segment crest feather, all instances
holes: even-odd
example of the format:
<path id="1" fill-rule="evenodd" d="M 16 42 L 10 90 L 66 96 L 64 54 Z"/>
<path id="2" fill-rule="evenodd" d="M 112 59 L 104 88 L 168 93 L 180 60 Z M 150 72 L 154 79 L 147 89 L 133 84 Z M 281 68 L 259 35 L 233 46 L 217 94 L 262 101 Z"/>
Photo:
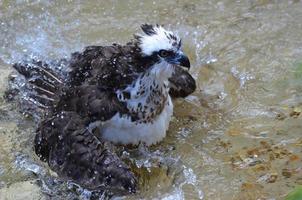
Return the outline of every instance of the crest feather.
<path id="1" fill-rule="evenodd" d="M 151 55 L 152 53 L 163 49 L 168 50 L 174 50 L 174 51 L 178 50 L 181 46 L 181 41 L 178 36 L 173 33 L 173 32 L 165 30 L 162 26 L 158 25 L 142 24 L 141 27 L 142 31 L 146 34 L 144 35 L 136 35 L 136 37 L 135 37 L 138 41 L 139 46 L 141 49 L 143 54 L 146 55 Z"/>
<path id="2" fill-rule="evenodd" d="M 146 34 L 150 36 L 156 34 L 156 31 L 154 30 L 154 26 L 149 24 L 143 24 L 142 23 L 141 28 L 145 34 Z"/>

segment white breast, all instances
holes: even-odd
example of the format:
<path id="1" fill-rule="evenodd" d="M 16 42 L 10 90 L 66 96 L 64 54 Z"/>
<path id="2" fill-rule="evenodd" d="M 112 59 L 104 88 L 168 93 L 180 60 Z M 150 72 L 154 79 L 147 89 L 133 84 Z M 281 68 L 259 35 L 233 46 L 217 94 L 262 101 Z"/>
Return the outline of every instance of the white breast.
<path id="1" fill-rule="evenodd" d="M 146 145 L 150 145 L 155 144 L 160 141 L 166 136 L 166 132 L 168 129 L 171 118 L 173 114 L 173 104 L 169 95 L 167 102 L 163 110 L 152 123 L 141 123 L 139 124 L 131 121 L 131 119 L 127 117 L 120 117 L 119 113 L 117 114 L 111 119 L 103 123 L 101 130 L 102 137 L 107 140 L 111 141 L 115 143 L 128 144 L 138 144 L 141 142 L 145 143 Z"/>

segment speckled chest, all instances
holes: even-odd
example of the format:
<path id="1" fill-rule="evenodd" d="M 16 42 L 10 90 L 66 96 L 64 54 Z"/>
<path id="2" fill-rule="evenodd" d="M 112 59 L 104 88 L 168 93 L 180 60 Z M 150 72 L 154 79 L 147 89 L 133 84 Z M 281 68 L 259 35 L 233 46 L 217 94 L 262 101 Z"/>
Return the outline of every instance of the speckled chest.
<path id="1" fill-rule="evenodd" d="M 126 116 L 130 117 L 133 122 L 138 123 L 153 123 L 157 116 L 162 112 L 164 108 L 169 102 L 167 101 L 169 93 L 168 83 L 161 81 L 157 81 L 147 74 L 141 77 L 134 83 L 128 87 L 124 90 L 117 93 L 119 100 L 126 102 L 127 107 L 129 112 Z"/>

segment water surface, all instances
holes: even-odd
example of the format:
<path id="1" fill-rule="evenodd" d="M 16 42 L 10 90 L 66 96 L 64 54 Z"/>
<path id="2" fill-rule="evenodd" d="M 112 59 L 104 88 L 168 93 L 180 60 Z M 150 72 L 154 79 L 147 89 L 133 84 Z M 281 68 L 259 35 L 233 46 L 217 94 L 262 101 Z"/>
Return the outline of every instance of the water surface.
<path id="1" fill-rule="evenodd" d="M 137 166 L 144 166 L 140 192 L 133 196 L 123 197 L 127 199 L 204 199 L 227 200 L 282 199 L 295 185 L 302 184 L 301 152 L 302 140 L 302 46 L 302 4 L 299 0 L 285 1 L 262 0 L 248 1 L 219 1 L 191 0 L 141 1 L 137 0 L 121 1 L 44 1 L 0 0 L 0 88 L 1 96 L 7 86 L 7 76 L 12 71 L 11 64 L 20 60 L 26 55 L 47 59 L 54 59 L 69 56 L 71 52 L 78 51 L 88 45 L 103 45 L 115 42 L 125 43 L 131 39 L 133 34 L 139 31 L 139 25 L 146 22 L 163 24 L 176 32 L 183 38 L 184 50 L 189 56 L 192 63 L 191 71 L 196 79 L 198 86 L 196 92 L 184 100 L 176 100 L 175 105 L 174 118 L 165 141 L 149 149 L 148 156 L 137 157 L 134 161 Z M 1 98 L 0 106 L 0 197 L 7 199 L 61 199 L 77 197 L 84 199 L 89 197 L 89 192 L 60 181 L 45 163 L 40 162 L 33 152 L 34 121 L 18 112 L 17 105 L 6 102 Z M 157 166 L 153 163 L 164 163 Z"/>

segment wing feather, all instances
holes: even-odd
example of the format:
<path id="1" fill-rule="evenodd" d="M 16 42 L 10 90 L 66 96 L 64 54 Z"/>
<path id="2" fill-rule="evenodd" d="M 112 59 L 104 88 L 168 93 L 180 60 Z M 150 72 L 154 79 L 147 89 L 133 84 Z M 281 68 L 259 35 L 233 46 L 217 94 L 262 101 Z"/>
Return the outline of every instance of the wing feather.
<path id="1" fill-rule="evenodd" d="M 183 98 L 189 95 L 195 91 L 196 87 L 196 83 L 194 79 L 190 74 L 189 72 L 179 67 L 177 67 L 176 66 L 175 71 L 172 76 L 169 80 L 170 84 L 170 95 L 175 98 L 179 97 L 183 97 Z"/>
<path id="2" fill-rule="evenodd" d="M 85 118 L 83 118 L 74 112 L 63 112 L 58 115 L 52 117 L 41 122 L 35 138 L 35 150 L 37 155 L 44 161 L 48 161 L 49 166 L 60 175 L 59 176 L 66 179 L 70 179 L 79 184 L 85 187 L 93 190 L 102 189 L 109 189 L 116 190 L 120 192 L 124 191 L 135 192 L 137 183 L 137 181 L 134 175 L 129 168 L 110 148 L 106 142 L 102 141 L 102 139 L 95 136 L 94 133 L 87 129 Z"/>
<path id="3" fill-rule="evenodd" d="M 96 85 L 83 85 L 74 87 L 62 92 L 62 95 L 58 104 L 55 108 L 55 113 L 62 111 L 72 111 L 77 113 L 81 116 L 89 119 L 89 122 L 93 122 L 99 120 L 104 121 L 109 119 L 117 113 L 121 113 L 122 114 L 127 112 L 126 105 L 118 100 L 115 93 L 110 90 L 101 87 Z"/>

